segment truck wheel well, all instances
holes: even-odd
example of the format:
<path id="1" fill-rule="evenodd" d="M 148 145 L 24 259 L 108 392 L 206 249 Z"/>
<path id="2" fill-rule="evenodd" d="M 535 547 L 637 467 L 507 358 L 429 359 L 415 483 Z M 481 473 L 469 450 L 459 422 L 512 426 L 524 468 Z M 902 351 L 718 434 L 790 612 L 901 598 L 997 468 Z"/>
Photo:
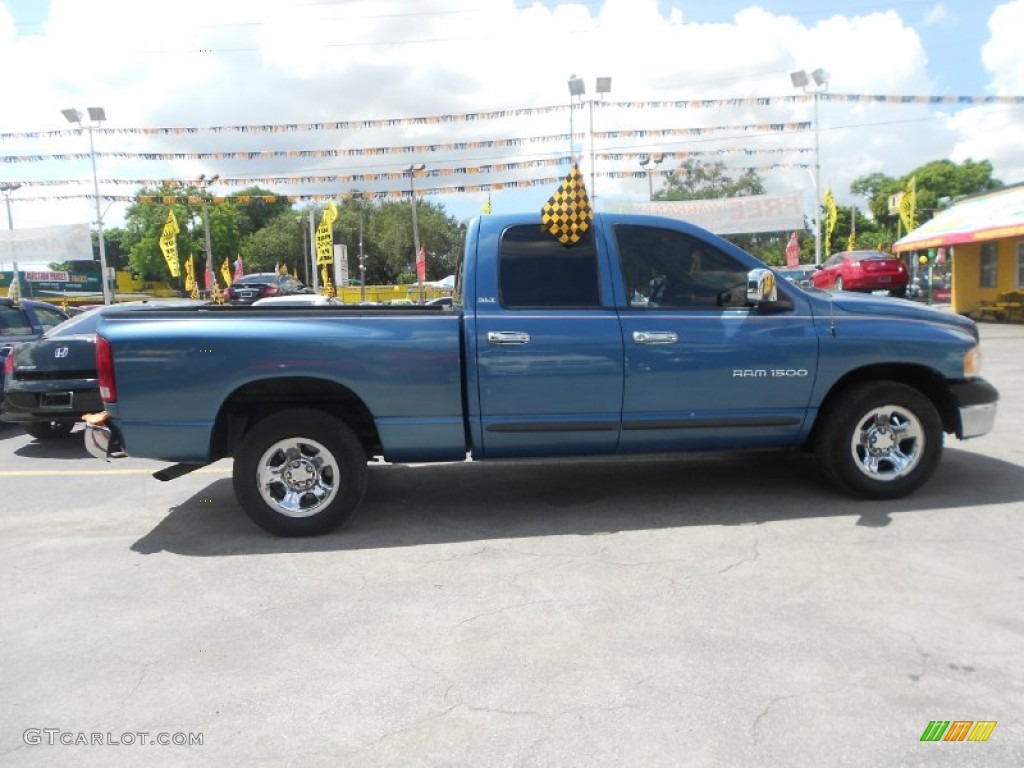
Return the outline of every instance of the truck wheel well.
<path id="1" fill-rule="evenodd" d="M 815 424 L 809 437 L 808 446 L 813 444 L 822 422 L 820 416 L 828 410 L 833 402 L 839 399 L 840 394 L 848 391 L 867 381 L 887 380 L 904 384 L 918 390 L 933 403 L 941 418 L 943 430 L 948 433 L 956 433 L 959 425 L 959 416 L 957 405 L 952 396 L 945 378 L 937 372 L 924 366 L 904 364 L 887 364 L 864 367 L 848 373 L 835 383 L 823 401 Z"/>
<path id="2" fill-rule="evenodd" d="M 284 377 L 251 382 L 234 391 L 222 404 L 216 420 L 211 439 L 211 454 L 214 459 L 233 455 L 246 432 L 262 419 L 272 414 L 291 408 L 300 408 L 322 410 L 339 418 L 353 431 L 362 444 L 368 457 L 381 454 L 380 439 L 373 416 L 363 401 L 349 389 L 334 382 L 309 377 Z"/>

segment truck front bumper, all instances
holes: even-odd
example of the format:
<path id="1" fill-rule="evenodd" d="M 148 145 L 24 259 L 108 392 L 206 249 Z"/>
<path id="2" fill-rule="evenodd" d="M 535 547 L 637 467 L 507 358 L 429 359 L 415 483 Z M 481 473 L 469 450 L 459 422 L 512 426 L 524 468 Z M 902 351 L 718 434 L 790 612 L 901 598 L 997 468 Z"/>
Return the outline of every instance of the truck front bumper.
<path id="1" fill-rule="evenodd" d="M 961 440 L 985 435 L 993 429 L 997 410 L 998 390 L 982 378 L 952 385 L 950 389 L 959 409 L 960 425 L 957 435 Z"/>

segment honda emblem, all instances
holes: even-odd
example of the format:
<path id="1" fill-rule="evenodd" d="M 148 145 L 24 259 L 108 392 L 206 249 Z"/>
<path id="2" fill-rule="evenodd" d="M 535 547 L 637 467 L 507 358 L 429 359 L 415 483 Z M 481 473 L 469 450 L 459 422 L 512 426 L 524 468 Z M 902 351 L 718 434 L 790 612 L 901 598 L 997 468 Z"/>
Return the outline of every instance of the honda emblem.
<path id="1" fill-rule="evenodd" d="M 69 353 L 69 347 L 57 347 L 54 352 L 55 358 L 66 358 Z"/>

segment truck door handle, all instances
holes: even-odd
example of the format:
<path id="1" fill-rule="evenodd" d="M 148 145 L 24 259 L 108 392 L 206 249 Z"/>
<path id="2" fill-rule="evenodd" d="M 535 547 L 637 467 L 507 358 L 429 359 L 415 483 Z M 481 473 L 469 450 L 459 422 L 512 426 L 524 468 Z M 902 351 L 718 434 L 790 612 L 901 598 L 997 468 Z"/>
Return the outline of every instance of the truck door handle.
<path id="1" fill-rule="evenodd" d="M 487 333 L 487 341 L 491 344 L 526 344 L 530 342 L 531 338 L 529 333 L 509 331 L 492 331 Z"/>
<path id="2" fill-rule="evenodd" d="M 678 340 L 678 336 L 675 332 L 667 331 L 633 331 L 633 341 L 638 344 L 675 344 Z"/>

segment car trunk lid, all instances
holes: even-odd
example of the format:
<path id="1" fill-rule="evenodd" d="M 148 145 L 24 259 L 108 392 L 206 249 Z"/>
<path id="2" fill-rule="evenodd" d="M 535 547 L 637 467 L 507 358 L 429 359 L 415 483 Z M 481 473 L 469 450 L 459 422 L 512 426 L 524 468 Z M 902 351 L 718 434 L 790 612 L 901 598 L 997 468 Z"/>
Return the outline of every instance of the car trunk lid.
<path id="1" fill-rule="evenodd" d="M 88 337 L 61 337 L 49 339 L 44 338 L 29 344 L 20 345 L 14 349 L 14 379 L 20 381 L 96 378 L 95 345 L 94 337 Z"/>

